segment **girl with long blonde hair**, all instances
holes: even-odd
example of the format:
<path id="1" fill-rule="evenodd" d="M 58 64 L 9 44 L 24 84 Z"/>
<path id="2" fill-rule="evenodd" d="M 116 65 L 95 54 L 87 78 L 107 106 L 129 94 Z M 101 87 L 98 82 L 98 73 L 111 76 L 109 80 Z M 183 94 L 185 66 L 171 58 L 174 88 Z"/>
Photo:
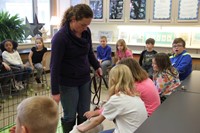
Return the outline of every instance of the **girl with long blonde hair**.
<path id="1" fill-rule="evenodd" d="M 147 114 L 145 106 L 143 102 L 140 98 L 134 87 L 134 81 L 130 70 L 126 65 L 120 64 L 112 68 L 109 75 L 109 98 L 107 102 L 103 107 L 103 111 L 100 115 L 96 117 L 91 119 L 89 124 L 85 125 L 80 125 L 77 127 L 79 131 L 84 132 L 88 131 L 90 129 L 95 127 L 101 123 L 106 119 L 110 120 L 111 121 L 115 120 L 115 129 L 111 129 L 106 131 L 100 132 L 103 133 L 132 133 L 146 120 L 147 116 Z"/>

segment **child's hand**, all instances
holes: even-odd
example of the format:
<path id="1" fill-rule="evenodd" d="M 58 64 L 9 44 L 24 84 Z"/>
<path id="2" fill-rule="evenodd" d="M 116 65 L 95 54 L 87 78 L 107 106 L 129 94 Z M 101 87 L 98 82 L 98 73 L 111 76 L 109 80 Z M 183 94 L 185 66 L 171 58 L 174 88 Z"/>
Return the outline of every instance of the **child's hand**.
<path id="1" fill-rule="evenodd" d="M 96 112 L 98 112 L 98 110 L 94 111 L 88 111 L 83 115 L 88 119 L 90 119 L 95 116 L 100 115 Z"/>
<path id="2" fill-rule="evenodd" d="M 9 132 L 11 133 L 15 133 L 16 126 L 12 126 L 14 127 L 10 128 Z"/>
<path id="3" fill-rule="evenodd" d="M 85 132 L 85 126 L 82 124 L 81 124 L 77 126 L 77 129 L 81 132 Z"/>
<path id="4" fill-rule="evenodd" d="M 9 71 L 10 70 L 11 70 L 10 66 L 3 62 L 1 63 L 4 65 L 5 69 Z"/>
<path id="5" fill-rule="evenodd" d="M 24 69 L 25 67 L 25 65 L 23 64 L 19 66 L 21 67 L 19 68 Z"/>

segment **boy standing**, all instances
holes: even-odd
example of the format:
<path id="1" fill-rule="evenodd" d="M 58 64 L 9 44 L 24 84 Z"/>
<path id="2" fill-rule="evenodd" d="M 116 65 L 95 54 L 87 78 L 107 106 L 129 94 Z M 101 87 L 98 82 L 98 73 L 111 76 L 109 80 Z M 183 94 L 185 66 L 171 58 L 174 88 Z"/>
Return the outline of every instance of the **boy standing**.
<path id="1" fill-rule="evenodd" d="M 97 48 L 97 58 L 100 64 L 103 71 L 103 76 L 104 76 L 106 75 L 108 66 L 110 66 L 112 62 L 111 61 L 112 57 L 111 59 L 111 47 L 107 45 L 107 37 L 105 36 L 101 36 L 100 39 L 100 44 Z"/>
<path id="2" fill-rule="evenodd" d="M 146 70 L 150 78 L 152 79 L 153 72 L 152 63 L 152 59 L 157 52 L 158 51 L 153 50 L 155 42 L 156 41 L 152 38 L 148 38 L 146 41 L 146 50 L 142 51 L 139 61 L 140 67 L 141 65 L 143 69 Z"/>
<path id="3" fill-rule="evenodd" d="M 185 45 L 186 45 L 184 40 L 181 38 L 175 38 L 172 45 L 173 49 L 173 53 L 174 53 L 170 58 L 172 65 L 177 69 L 179 73 L 179 77 L 181 81 L 185 79 L 192 71 L 192 59 L 190 55 L 185 49 Z"/>
<path id="4" fill-rule="evenodd" d="M 24 100 L 18 105 L 17 109 L 16 126 L 10 129 L 10 133 L 56 133 L 59 115 L 58 117 L 58 106 L 56 102 L 52 99 L 50 97 L 44 96 L 33 96 L 35 97 L 31 97 Z"/>

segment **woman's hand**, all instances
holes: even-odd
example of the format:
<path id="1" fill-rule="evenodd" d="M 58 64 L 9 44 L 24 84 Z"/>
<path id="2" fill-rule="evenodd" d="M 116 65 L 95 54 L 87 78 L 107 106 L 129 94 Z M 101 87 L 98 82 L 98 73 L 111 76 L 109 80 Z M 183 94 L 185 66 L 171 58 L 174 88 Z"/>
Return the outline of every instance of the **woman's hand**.
<path id="1" fill-rule="evenodd" d="M 99 67 L 96 71 L 97 75 L 102 76 L 103 74 L 102 69 Z"/>
<path id="2" fill-rule="evenodd" d="M 44 66 L 43 65 L 43 70 L 46 71 L 48 69 Z"/>
<path id="3" fill-rule="evenodd" d="M 60 94 L 56 94 L 58 95 L 52 95 L 52 97 L 57 103 L 58 104 L 59 104 L 60 98 Z"/>
<path id="4" fill-rule="evenodd" d="M 98 61 L 101 65 L 102 62 L 103 61 L 99 59 Z"/>

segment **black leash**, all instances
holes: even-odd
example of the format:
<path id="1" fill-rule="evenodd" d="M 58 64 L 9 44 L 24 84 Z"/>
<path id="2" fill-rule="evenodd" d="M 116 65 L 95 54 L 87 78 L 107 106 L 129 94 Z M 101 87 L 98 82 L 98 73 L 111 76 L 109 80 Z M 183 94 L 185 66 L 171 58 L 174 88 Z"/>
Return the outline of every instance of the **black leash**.
<path id="1" fill-rule="evenodd" d="M 99 76 L 99 83 L 97 88 L 97 83 L 95 73 L 91 80 L 91 86 L 93 83 L 94 91 L 93 93 L 91 89 L 92 94 L 94 94 L 93 98 L 92 99 L 92 104 L 97 105 L 99 104 L 100 100 L 101 93 L 101 89 L 102 79 L 104 83 L 107 89 L 108 89 L 108 86 L 106 80 L 103 78 L 105 77 Z M 95 103 L 96 98 L 97 100 Z"/>

